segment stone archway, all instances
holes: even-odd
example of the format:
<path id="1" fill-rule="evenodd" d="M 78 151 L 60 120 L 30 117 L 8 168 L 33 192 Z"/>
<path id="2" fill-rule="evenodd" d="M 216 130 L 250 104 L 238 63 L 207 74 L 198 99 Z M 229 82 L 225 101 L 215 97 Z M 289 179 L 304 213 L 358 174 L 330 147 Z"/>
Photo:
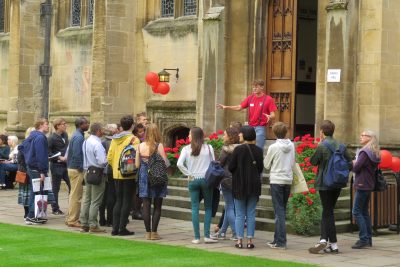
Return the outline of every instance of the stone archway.
<path id="1" fill-rule="evenodd" d="M 190 129 L 187 125 L 174 125 L 164 130 L 163 135 L 165 146 L 170 147 L 174 147 L 176 143 L 176 140 L 182 139 L 186 139 L 189 133 Z"/>

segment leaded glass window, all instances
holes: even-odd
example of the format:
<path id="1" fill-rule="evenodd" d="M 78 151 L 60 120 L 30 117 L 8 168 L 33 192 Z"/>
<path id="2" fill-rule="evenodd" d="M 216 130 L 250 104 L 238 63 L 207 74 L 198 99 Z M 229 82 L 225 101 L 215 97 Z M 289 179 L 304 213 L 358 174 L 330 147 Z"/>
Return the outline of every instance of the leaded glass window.
<path id="1" fill-rule="evenodd" d="M 81 16 L 81 0 L 72 0 L 71 3 L 71 26 L 80 26 Z"/>
<path id="2" fill-rule="evenodd" d="M 164 17 L 169 17 L 174 16 L 174 0 L 162 0 L 161 5 L 161 16 Z"/>
<path id="3" fill-rule="evenodd" d="M 184 16 L 191 15 L 196 15 L 197 9 L 197 0 L 184 0 Z"/>
<path id="4" fill-rule="evenodd" d="M 94 0 L 88 0 L 88 16 L 87 21 L 88 19 L 88 25 L 92 25 L 93 24 L 93 20 L 94 6 Z"/>
<path id="5" fill-rule="evenodd" d="M 0 32 L 4 32 L 5 28 L 4 25 L 5 23 L 4 24 L 5 18 L 5 9 L 4 11 L 5 4 L 5 0 L 0 0 Z"/>

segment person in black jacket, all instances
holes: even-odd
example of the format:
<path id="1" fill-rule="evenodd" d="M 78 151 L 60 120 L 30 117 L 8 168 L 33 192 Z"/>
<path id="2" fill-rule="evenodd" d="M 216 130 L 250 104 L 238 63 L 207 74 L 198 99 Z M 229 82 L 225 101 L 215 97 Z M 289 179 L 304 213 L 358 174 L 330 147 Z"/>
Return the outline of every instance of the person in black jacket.
<path id="1" fill-rule="evenodd" d="M 48 144 L 50 163 L 50 169 L 52 177 L 52 190 L 54 194 L 55 198 L 55 203 L 52 204 L 52 213 L 56 215 L 62 215 L 64 214 L 60 209 L 58 202 L 58 194 L 60 190 L 61 181 L 64 180 L 68 187 L 69 192 L 71 187 L 70 182 L 68 175 L 65 154 L 69 143 L 68 139 L 68 135 L 66 131 L 67 125 L 65 119 L 61 118 L 56 118 L 52 123 L 55 130 L 48 139 Z"/>
<path id="2" fill-rule="evenodd" d="M 249 126 L 243 126 L 240 131 L 240 138 L 243 144 L 236 147 L 233 151 L 229 165 L 229 170 L 232 174 L 232 190 L 234 199 L 235 211 L 236 215 L 235 222 L 236 232 L 238 240 L 234 247 L 239 248 L 243 248 L 242 242 L 244 235 L 244 229 L 245 217 L 247 221 L 247 248 L 251 249 L 255 247 L 252 241 L 254 236 L 255 224 L 255 215 L 256 205 L 261 194 L 261 175 L 263 168 L 263 153 L 261 149 L 255 145 L 256 133 L 253 127 Z"/>

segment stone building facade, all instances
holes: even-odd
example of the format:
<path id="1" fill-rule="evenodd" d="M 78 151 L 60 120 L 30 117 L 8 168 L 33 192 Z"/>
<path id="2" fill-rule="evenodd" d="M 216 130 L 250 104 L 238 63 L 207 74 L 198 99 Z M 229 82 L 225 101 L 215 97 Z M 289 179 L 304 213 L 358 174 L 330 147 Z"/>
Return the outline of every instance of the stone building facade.
<path id="1" fill-rule="evenodd" d="M 291 127 L 291 136 L 306 133 L 314 133 L 323 119 L 331 119 L 337 125 L 336 136 L 349 144 L 358 143 L 358 135 L 365 127 L 379 132 L 382 145 L 396 149 L 400 143 L 400 48 L 400 4 L 397 0 L 273 0 L 236 1 L 224 0 L 0 0 L 2 19 L 0 23 L 0 130 L 21 136 L 26 128 L 32 125 L 32 121 L 43 114 L 43 102 L 47 101 L 39 71 L 44 55 L 44 29 L 46 25 L 41 14 L 41 3 L 51 4 L 52 17 L 50 51 L 51 73 L 49 91 L 49 119 L 61 116 L 72 122 L 76 116 L 89 116 L 91 121 L 117 122 L 121 115 L 147 111 L 151 119 L 160 126 L 166 142 L 170 144 L 178 137 L 187 133 L 189 127 L 196 125 L 203 127 L 207 133 L 224 128 L 232 121 L 246 121 L 246 112 L 227 112 L 216 110 L 215 103 L 238 104 L 250 93 L 252 79 L 261 78 L 267 81 L 267 90 L 278 103 L 278 119 L 287 122 Z M 165 68 L 179 68 L 179 79 L 171 72 L 170 93 L 166 95 L 154 94 L 143 78 L 150 71 L 158 72 Z M 328 82 L 327 72 L 340 69 L 340 82 Z"/>

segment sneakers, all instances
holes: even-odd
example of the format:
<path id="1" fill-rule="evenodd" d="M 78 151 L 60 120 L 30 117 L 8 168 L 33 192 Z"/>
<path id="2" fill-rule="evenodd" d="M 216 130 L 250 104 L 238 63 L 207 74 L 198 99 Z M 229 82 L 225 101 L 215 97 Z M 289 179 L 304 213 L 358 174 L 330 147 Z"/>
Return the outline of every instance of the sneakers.
<path id="1" fill-rule="evenodd" d="M 57 211 L 53 211 L 52 214 L 55 215 L 64 215 L 64 213 L 60 210 L 55 210 Z"/>
<path id="2" fill-rule="evenodd" d="M 211 239 L 218 240 L 224 240 L 226 239 L 226 235 L 225 233 L 217 232 L 218 233 L 211 234 L 210 237 Z"/>
<path id="3" fill-rule="evenodd" d="M 204 237 L 204 243 L 208 244 L 211 243 L 216 243 L 219 241 L 211 238 Z"/>
<path id="4" fill-rule="evenodd" d="M 372 241 L 371 244 L 368 242 L 363 242 L 359 240 L 351 247 L 354 249 L 361 249 L 372 246 Z"/>
<path id="5" fill-rule="evenodd" d="M 270 247 L 274 246 L 276 243 L 275 241 L 273 241 L 265 243 Z"/>
<path id="6" fill-rule="evenodd" d="M 191 243 L 196 244 L 200 244 L 200 239 L 195 239 L 191 241 Z"/>
<path id="7" fill-rule="evenodd" d="M 286 246 L 282 246 L 277 244 L 278 243 L 274 243 L 270 245 L 270 248 L 275 249 L 286 250 Z"/>
<path id="8" fill-rule="evenodd" d="M 339 251 L 337 247 L 335 248 L 337 249 L 333 249 L 331 244 L 329 244 L 323 251 L 326 253 L 332 253 L 336 254 L 340 252 Z"/>
<path id="9" fill-rule="evenodd" d="M 43 224 L 47 222 L 47 219 L 39 218 L 31 218 L 27 217 L 26 219 L 25 217 L 25 223 L 28 225 L 32 225 Z"/>
<path id="10" fill-rule="evenodd" d="M 232 241 L 237 241 L 238 239 L 236 235 L 232 235 L 230 239 Z"/>
<path id="11" fill-rule="evenodd" d="M 321 242 L 319 243 L 318 243 L 314 246 L 310 248 L 309 249 L 309 253 L 316 254 L 317 254 L 321 251 L 325 249 L 327 247 L 327 243 L 325 242 Z"/>

